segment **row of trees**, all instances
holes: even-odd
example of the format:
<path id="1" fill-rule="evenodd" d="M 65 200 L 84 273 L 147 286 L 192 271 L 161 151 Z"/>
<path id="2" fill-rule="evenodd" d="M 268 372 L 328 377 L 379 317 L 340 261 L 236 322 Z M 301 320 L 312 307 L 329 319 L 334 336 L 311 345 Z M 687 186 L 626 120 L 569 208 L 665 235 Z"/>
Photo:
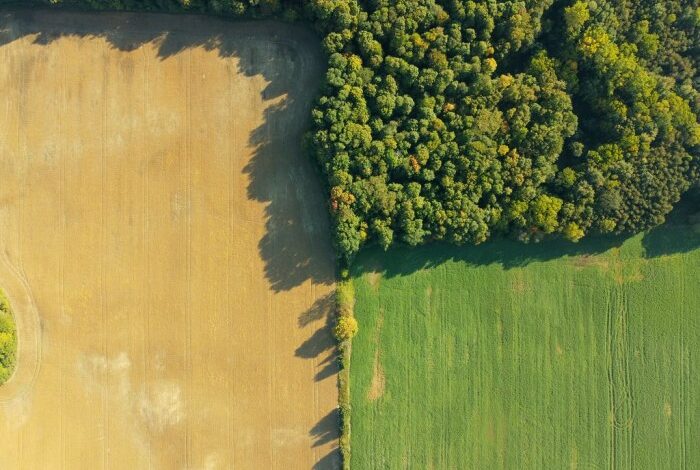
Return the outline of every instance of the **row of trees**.
<path id="1" fill-rule="evenodd" d="M 496 233 L 536 241 L 550 234 L 576 241 L 588 234 L 640 231 L 662 222 L 682 193 L 700 178 L 700 80 L 697 73 L 700 57 L 700 8 L 697 0 L 466 0 L 310 0 L 291 2 L 276 0 L 84 0 L 93 6 L 162 9 L 186 9 L 255 16 L 275 14 L 309 19 L 321 33 L 328 58 L 326 81 L 313 113 L 308 143 L 327 179 L 336 248 L 343 257 L 350 258 L 368 241 L 387 247 L 398 241 L 414 245 L 434 240 L 478 244 Z"/>

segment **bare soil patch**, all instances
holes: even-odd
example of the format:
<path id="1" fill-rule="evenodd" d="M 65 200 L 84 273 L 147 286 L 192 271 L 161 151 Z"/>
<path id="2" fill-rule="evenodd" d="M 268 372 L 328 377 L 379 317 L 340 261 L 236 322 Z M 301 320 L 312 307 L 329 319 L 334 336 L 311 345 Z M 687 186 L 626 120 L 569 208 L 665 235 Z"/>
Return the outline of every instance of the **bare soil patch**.
<path id="1" fill-rule="evenodd" d="M 386 380 L 384 370 L 381 361 L 381 332 L 384 320 L 384 313 L 383 309 L 380 309 L 375 332 L 374 333 L 374 341 L 376 345 L 373 362 L 372 376 L 367 396 L 370 401 L 375 401 L 384 395 L 386 386 Z"/>
<path id="2" fill-rule="evenodd" d="M 380 361 L 379 349 L 376 350 L 374 359 L 372 378 L 369 391 L 367 396 L 370 401 L 375 401 L 385 394 L 385 379 L 384 370 Z"/>
<path id="3" fill-rule="evenodd" d="M 0 281 L 16 312 L 20 344 L 17 373 L 0 391 L 0 469 L 44 469 L 331 468 L 337 465 L 337 377 L 323 360 L 334 348 L 328 325 L 334 266 L 322 193 L 311 162 L 301 151 L 300 140 L 322 71 L 318 40 L 303 29 L 275 22 L 232 22 L 189 16 L 0 11 L 0 172 Z"/>

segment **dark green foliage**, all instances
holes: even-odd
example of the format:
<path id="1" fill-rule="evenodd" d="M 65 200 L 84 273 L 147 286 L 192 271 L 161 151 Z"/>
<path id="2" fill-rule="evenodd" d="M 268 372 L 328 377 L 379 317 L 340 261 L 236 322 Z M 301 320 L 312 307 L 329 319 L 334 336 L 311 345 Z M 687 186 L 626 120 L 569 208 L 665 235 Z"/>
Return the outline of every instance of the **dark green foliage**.
<path id="1" fill-rule="evenodd" d="M 653 6 L 629 5 L 625 2 L 467 2 L 369 1 L 355 26 L 342 34 L 353 39 L 332 41 L 326 89 L 314 113 L 313 150 L 328 177 L 337 248 L 348 257 L 369 239 L 386 247 L 396 240 L 413 245 L 432 240 L 480 243 L 494 233 L 509 234 L 523 240 L 536 240 L 547 234 L 559 234 L 574 241 L 589 233 L 640 231 L 660 223 L 686 189 L 698 179 L 700 132 L 694 110 L 697 93 L 695 66 L 697 59 L 697 1 L 664 8 L 684 13 L 676 28 L 670 19 L 642 21 Z M 667 51 L 673 51 L 675 64 L 685 72 L 674 70 Z"/>
<path id="2" fill-rule="evenodd" d="M 312 115 L 309 145 L 326 177 L 336 248 L 347 261 L 366 243 L 375 242 L 386 248 L 396 241 L 414 245 L 434 240 L 479 244 L 495 233 L 536 241 L 549 234 L 576 241 L 587 234 L 635 232 L 660 224 L 686 189 L 700 180 L 700 80 L 697 72 L 700 59 L 700 8 L 697 0 L 575 0 L 494 0 L 472 1 L 434 0 L 309 0 L 303 1 L 262 0 L 87 0 L 75 3 L 101 8 L 204 11 L 233 15 L 259 16 L 273 14 L 307 18 L 324 36 L 323 45 L 328 55 L 327 79 Z"/>

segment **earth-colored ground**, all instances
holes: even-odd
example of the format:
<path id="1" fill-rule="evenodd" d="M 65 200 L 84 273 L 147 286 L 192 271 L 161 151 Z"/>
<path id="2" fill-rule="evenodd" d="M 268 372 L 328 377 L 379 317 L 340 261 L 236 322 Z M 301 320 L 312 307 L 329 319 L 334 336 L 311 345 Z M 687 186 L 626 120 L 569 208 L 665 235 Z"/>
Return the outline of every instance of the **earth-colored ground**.
<path id="1" fill-rule="evenodd" d="M 0 390 L 0 469 L 111 469 L 324 468 L 337 466 L 337 398 L 333 342 L 326 326 L 334 267 L 321 191 L 310 161 L 300 150 L 300 138 L 322 70 L 317 38 L 299 28 L 272 22 L 227 22 L 201 17 L 8 11 L 0 12 L 0 280 L 17 314 L 20 345 L 17 373 Z"/>

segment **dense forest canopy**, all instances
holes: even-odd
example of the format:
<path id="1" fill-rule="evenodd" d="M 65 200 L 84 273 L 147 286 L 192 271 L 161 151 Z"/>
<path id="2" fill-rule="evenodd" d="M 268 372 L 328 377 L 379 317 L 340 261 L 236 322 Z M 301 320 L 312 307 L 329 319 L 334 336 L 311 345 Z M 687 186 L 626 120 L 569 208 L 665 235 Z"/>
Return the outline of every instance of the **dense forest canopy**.
<path id="1" fill-rule="evenodd" d="M 86 0 L 74 2 L 100 8 L 187 10 L 254 16 L 274 14 L 310 20 L 322 35 L 328 62 L 327 78 L 313 112 L 308 145 L 326 175 L 336 248 L 348 260 L 368 241 L 387 247 L 397 241 L 414 245 L 437 239 L 457 243 L 480 243 L 496 233 L 534 241 L 550 234 L 575 241 L 588 234 L 634 232 L 658 225 L 687 188 L 700 181 L 700 63 L 700 0 L 479 0 L 308 0 L 292 2 L 273 0 Z"/>

